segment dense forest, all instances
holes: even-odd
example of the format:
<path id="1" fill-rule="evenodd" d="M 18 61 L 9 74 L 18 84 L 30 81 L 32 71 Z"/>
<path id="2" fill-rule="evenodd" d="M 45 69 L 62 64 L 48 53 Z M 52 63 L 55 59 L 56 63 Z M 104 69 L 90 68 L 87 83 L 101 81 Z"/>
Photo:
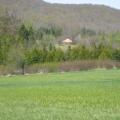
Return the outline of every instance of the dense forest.
<path id="1" fill-rule="evenodd" d="M 5 14 L 0 17 L 0 65 L 5 66 L 13 66 L 17 68 L 22 68 L 20 69 L 24 70 L 25 66 L 34 65 L 32 64 L 40 63 L 39 64 L 51 62 L 63 62 L 70 61 L 91 60 L 113 60 L 120 61 L 120 48 L 119 44 L 120 40 L 120 33 L 119 31 L 112 33 L 97 32 L 93 30 L 85 28 L 81 28 L 76 34 L 76 36 L 73 36 L 74 42 L 71 46 L 71 44 L 67 45 L 63 45 L 59 40 L 64 33 L 64 29 L 59 27 L 52 24 L 52 25 L 41 26 L 38 28 L 36 28 L 31 25 L 25 24 L 18 19 L 14 16 L 10 15 L 6 12 Z M 83 45 L 79 39 L 83 41 L 85 41 Z M 65 46 L 63 47 L 67 49 L 64 49 L 59 46 Z"/>

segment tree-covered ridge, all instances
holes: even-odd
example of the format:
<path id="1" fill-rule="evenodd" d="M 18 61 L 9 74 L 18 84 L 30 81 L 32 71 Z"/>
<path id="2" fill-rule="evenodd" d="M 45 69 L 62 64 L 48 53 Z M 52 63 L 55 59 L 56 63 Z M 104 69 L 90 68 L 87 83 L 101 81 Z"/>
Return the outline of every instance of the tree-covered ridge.
<path id="1" fill-rule="evenodd" d="M 96 31 L 103 31 L 103 30 L 107 32 L 113 31 L 120 30 L 120 21 L 119 23 L 120 17 L 120 10 L 117 10 L 106 6 L 100 5 L 72 5 L 54 4 L 50 4 L 45 2 L 41 0 L 0 0 L 0 9 L 8 9 L 8 10 L 10 14 L 12 13 L 16 15 L 16 16 L 20 18 L 24 21 L 32 23 L 36 27 L 47 24 L 51 24 L 51 23 L 61 27 L 65 29 L 64 30 L 67 34 L 68 35 L 74 35 L 74 32 L 78 31 L 81 28 L 86 27 L 90 29 L 94 29 Z M 1 14 L 1 10 L 0 12 Z"/>

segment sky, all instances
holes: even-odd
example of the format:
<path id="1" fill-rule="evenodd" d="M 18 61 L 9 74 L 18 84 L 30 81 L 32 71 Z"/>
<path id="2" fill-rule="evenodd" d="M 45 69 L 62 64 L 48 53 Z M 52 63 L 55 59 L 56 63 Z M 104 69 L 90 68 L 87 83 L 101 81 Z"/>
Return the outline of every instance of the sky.
<path id="1" fill-rule="evenodd" d="M 70 4 L 99 4 L 102 5 L 100 4 L 105 5 L 115 8 L 120 9 L 120 0 L 44 0 L 44 1 L 52 3 L 63 3 L 67 4 L 65 3 Z"/>

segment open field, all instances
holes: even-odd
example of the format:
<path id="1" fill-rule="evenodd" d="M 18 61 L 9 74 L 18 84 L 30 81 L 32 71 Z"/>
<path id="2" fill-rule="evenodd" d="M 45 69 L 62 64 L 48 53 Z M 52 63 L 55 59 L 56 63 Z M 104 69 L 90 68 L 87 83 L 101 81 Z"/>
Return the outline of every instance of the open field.
<path id="1" fill-rule="evenodd" d="M 120 120 L 120 70 L 93 70 L 91 71 L 76 72 L 68 73 L 60 73 L 44 74 L 38 75 L 40 74 L 25 76 L 4 77 L 0 77 L 0 120 Z"/>

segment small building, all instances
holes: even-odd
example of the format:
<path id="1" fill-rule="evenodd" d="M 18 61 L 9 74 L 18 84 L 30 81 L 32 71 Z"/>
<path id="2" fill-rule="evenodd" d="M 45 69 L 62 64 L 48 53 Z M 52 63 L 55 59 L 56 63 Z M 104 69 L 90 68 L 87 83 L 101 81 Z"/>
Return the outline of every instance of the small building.
<path id="1" fill-rule="evenodd" d="M 68 38 L 64 40 L 61 42 L 64 44 L 72 44 L 74 42 L 70 39 Z"/>

